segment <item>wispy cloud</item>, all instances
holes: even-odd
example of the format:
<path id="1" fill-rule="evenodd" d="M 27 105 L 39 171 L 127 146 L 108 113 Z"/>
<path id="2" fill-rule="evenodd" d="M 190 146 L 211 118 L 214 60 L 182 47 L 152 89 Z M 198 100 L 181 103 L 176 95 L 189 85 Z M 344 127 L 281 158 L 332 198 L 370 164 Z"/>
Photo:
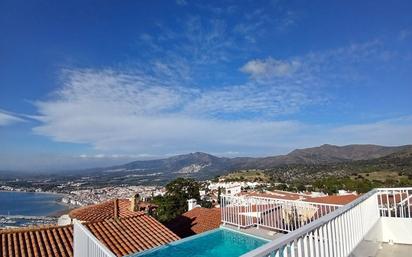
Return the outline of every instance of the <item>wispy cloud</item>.
<path id="1" fill-rule="evenodd" d="M 269 131 L 276 134 L 281 134 L 285 131 L 290 131 L 297 126 L 296 122 L 239 120 L 231 121 L 217 120 L 210 116 L 200 118 L 197 112 L 190 114 L 187 108 L 199 94 L 191 89 L 186 89 L 167 86 L 153 85 L 152 80 L 140 75 L 123 74 L 110 71 L 75 71 L 71 70 L 64 73 L 65 80 L 62 88 L 49 100 L 36 102 L 39 113 L 39 120 L 44 124 L 34 128 L 35 133 L 51 137 L 57 141 L 89 144 L 100 150 L 109 150 L 118 149 L 126 151 L 135 150 L 146 152 L 149 148 L 153 152 L 160 151 L 164 152 L 175 151 L 177 147 L 181 151 L 192 149 L 204 145 L 218 145 L 230 148 L 236 145 L 248 145 L 251 141 L 254 145 L 265 144 L 264 140 L 259 139 Z M 263 132 L 253 136 L 252 130 Z M 242 143 L 245 137 L 251 138 Z"/>
<path id="2" fill-rule="evenodd" d="M 277 19 L 277 23 L 276 28 L 280 31 L 285 31 L 297 24 L 299 18 L 298 14 L 293 11 L 289 10 L 285 12 Z"/>
<path id="3" fill-rule="evenodd" d="M 239 149 L 247 149 L 247 154 L 258 154 L 275 153 L 279 150 L 312 145 L 321 142 L 339 142 L 335 138 L 341 138 L 349 143 L 356 143 L 367 137 L 366 131 L 343 132 L 344 128 L 333 126 L 318 127 L 297 121 L 282 118 L 311 106 L 321 106 L 329 101 L 330 91 L 345 87 L 353 81 L 361 81 L 366 76 L 363 72 L 365 67 L 378 67 L 380 62 L 387 61 L 382 57 L 385 50 L 380 41 L 371 41 L 282 59 L 273 57 L 255 58 L 244 47 L 251 43 L 247 40 L 242 43 L 236 41 L 239 32 L 234 29 L 236 25 L 230 25 L 224 20 L 216 18 L 206 20 L 192 15 L 174 29 L 158 23 L 159 37 L 148 34 L 141 34 L 139 43 L 149 50 L 141 52 L 141 58 L 128 68 L 84 69 L 73 68 L 62 71 L 59 87 L 50 97 L 36 102 L 40 124 L 33 129 L 36 134 L 47 136 L 56 141 L 87 144 L 103 154 L 128 154 L 132 153 L 155 155 L 193 151 L 224 152 L 240 152 Z M 396 123 L 394 126 L 403 131 L 409 127 Z M 389 133 L 384 127 L 381 134 Z M 322 132 L 322 137 L 316 134 Z"/>
<path id="4" fill-rule="evenodd" d="M 241 68 L 241 72 L 242 71 L 249 74 L 254 77 L 282 77 L 291 75 L 298 69 L 300 65 L 299 61 L 294 60 L 288 61 L 280 60 L 276 60 L 272 58 L 268 58 L 265 60 L 260 60 L 258 59 L 249 61 Z"/>
<path id="5" fill-rule="evenodd" d="M 331 129 L 330 134 L 337 136 L 336 141 L 339 138 L 345 139 L 354 142 L 367 144 L 372 142 L 376 144 L 387 145 L 399 145 L 410 144 L 412 141 L 412 116 L 405 116 L 391 119 L 387 119 L 365 124 L 350 124 Z M 343 143 L 341 139 L 341 143 Z"/>
<path id="6" fill-rule="evenodd" d="M 0 126 L 5 126 L 20 122 L 22 122 L 25 120 L 20 117 L 14 114 L 0 109 Z"/>

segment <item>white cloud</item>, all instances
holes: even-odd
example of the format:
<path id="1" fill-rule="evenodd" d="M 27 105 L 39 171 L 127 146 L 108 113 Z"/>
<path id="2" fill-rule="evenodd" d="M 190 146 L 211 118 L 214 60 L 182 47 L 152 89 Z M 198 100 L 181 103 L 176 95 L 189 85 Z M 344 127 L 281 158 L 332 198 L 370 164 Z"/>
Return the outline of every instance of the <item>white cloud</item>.
<path id="1" fill-rule="evenodd" d="M 84 143 L 93 146 L 98 153 L 93 158 L 110 156 L 114 153 L 121 155 L 130 153 L 160 156 L 172 153 L 183 153 L 192 151 L 223 152 L 241 152 L 247 149 L 247 154 L 257 154 L 278 153 L 282 150 L 319 144 L 323 142 L 341 144 L 359 143 L 400 144 L 412 142 L 412 118 L 406 118 L 382 121 L 374 123 L 339 126 L 325 125 L 321 126 L 311 125 L 292 120 L 276 121 L 269 119 L 257 119 L 253 117 L 238 117 L 234 119 L 215 117 L 214 112 L 219 113 L 223 112 L 228 113 L 243 110 L 246 114 L 249 110 L 262 111 L 268 107 L 281 109 L 286 104 L 288 109 L 298 106 L 307 99 L 301 95 L 275 99 L 271 102 L 266 95 L 268 91 L 263 91 L 260 95 L 253 85 L 238 88 L 233 91 L 217 90 L 200 94 L 191 90 L 150 84 L 150 80 L 141 76 L 117 73 L 112 71 L 76 71 L 72 70 L 67 72 L 63 87 L 51 99 L 37 102 L 41 125 L 34 128 L 35 133 L 50 137 L 59 142 Z M 268 93 L 273 98 L 276 93 Z M 204 108 L 212 113 L 204 113 Z"/>
<path id="2" fill-rule="evenodd" d="M 329 133 L 342 143 L 343 140 L 351 142 L 366 144 L 371 143 L 385 145 L 397 145 L 412 144 L 412 116 L 406 116 L 392 119 L 382 120 L 375 122 L 363 124 L 350 124 L 331 129 Z"/>
<path id="3" fill-rule="evenodd" d="M 113 70 L 71 69 L 64 71 L 61 80 L 61 86 L 48 99 L 35 102 L 38 112 L 37 119 L 42 123 L 33 129 L 35 133 L 53 138 L 55 141 L 87 144 L 104 153 L 129 153 L 156 155 L 197 150 L 213 152 L 232 152 L 247 148 L 249 153 L 258 152 L 272 152 L 279 146 L 289 148 L 293 145 L 294 138 L 300 138 L 300 133 L 315 138 L 314 143 L 321 141 L 314 133 L 305 131 L 308 126 L 296 121 L 280 121 L 275 117 L 297 112 L 308 106 L 321 104 L 328 100 L 327 88 L 336 87 L 343 81 L 357 77 L 346 69 L 348 62 L 353 66 L 370 62 L 379 53 L 376 43 L 372 42 L 321 52 L 280 60 L 270 58 L 248 61 L 241 70 L 250 74 L 252 78 L 238 85 L 221 85 L 202 87 L 196 85 L 197 80 L 189 79 L 176 74 L 175 70 L 190 66 L 191 61 L 184 58 L 171 58 L 164 62 L 145 66 L 131 72 Z M 352 134 L 348 133 L 343 138 L 349 139 Z M 362 132 L 358 139 L 365 138 Z M 331 131 L 323 129 L 324 134 Z M 186 63 L 182 67 L 179 63 Z M 335 134 L 342 133 L 336 130 Z M 329 139 L 334 137 L 331 133 Z"/>
<path id="4" fill-rule="evenodd" d="M 295 24 L 298 17 L 296 11 L 276 9 L 276 19 L 269 10 L 262 9 L 250 10 L 243 16 L 236 7 L 225 9 L 206 6 L 205 10 L 215 13 L 209 19 L 193 16 L 179 18 L 173 28 L 159 23 L 151 30 L 154 34 L 144 33 L 139 37 L 137 59 L 126 68 L 118 69 L 67 69 L 62 72 L 60 84 L 50 97 L 36 102 L 37 114 L 31 117 L 0 111 L 0 127 L 27 119 L 36 119 L 41 123 L 32 129 L 37 134 L 49 137 L 56 141 L 88 144 L 97 150 L 89 154 L 80 155 L 80 159 L 94 159 L 151 158 L 192 151 L 203 151 L 221 153 L 225 155 L 278 154 L 294 148 L 317 145 L 323 143 L 347 144 L 356 143 L 402 144 L 410 142 L 411 121 L 390 120 L 364 124 L 336 125 L 312 125 L 293 120 L 285 120 L 286 115 L 296 113 L 310 106 L 320 107 L 329 100 L 330 92 L 350 85 L 349 81 L 362 81 L 365 77 L 364 71 L 370 72 L 381 67 L 380 63 L 394 57 L 378 40 L 280 59 L 271 57 L 255 58 L 262 54 L 255 44 L 267 34 L 271 28 L 282 30 Z M 240 16 L 236 24 L 221 17 L 228 14 Z M 406 30 L 400 33 L 400 38 L 408 37 L 410 32 Z M 186 4 L 184 0 L 176 3 Z M 245 76 L 239 70 L 249 75 Z"/>
<path id="5" fill-rule="evenodd" d="M 295 121 L 281 121 L 277 122 L 244 120 L 240 121 L 205 120 L 185 118 L 178 119 L 166 118 L 134 120 L 132 115 L 121 120 L 112 121 L 117 125 L 111 128 L 110 120 L 114 116 L 100 117 L 103 126 L 95 126 L 91 123 L 85 123 L 80 127 L 64 127 L 55 139 L 59 141 L 70 142 L 78 136 L 97 148 L 96 154 L 84 154 L 74 157 L 48 155 L 26 156 L 4 153 L 0 155 L 0 169 L 63 169 L 74 169 L 121 164 L 140 159 L 156 159 L 196 151 L 202 151 L 222 156 L 259 156 L 284 154 L 294 149 L 314 146 L 326 143 L 339 145 L 358 144 L 399 145 L 412 144 L 412 117 L 410 116 L 365 123 L 361 123 L 342 125 L 324 124 L 320 125 L 303 123 Z M 42 125 L 51 131 L 45 131 L 47 136 L 54 136 L 53 132 L 62 128 L 57 124 Z M 74 117 L 66 117 L 70 124 Z M 64 133 L 68 138 L 60 140 Z M 104 137 L 107 132 L 110 137 Z M 128 154 L 116 152 L 128 152 Z"/>
<path id="6" fill-rule="evenodd" d="M 266 144 L 265 140 L 259 139 L 266 133 L 283 134 L 283 130 L 290 131 L 298 125 L 294 122 L 272 122 L 245 120 L 230 121 L 218 120 L 210 117 L 196 118 L 185 112 L 181 107 L 192 101 L 187 95 L 195 97 L 189 90 L 179 90 L 165 86 L 143 86 L 139 83 L 145 79 L 137 76 L 118 74 L 108 71 L 94 73 L 90 71 L 82 71 L 78 72 L 70 71 L 70 75 L 61 90 L 55 93 L 55 98 L 45 101 L 37 102 L 39 113 L 39 119 L 43 124 L 34 128 L 35 133 L 51 137 L 56 141 L 65 142 L 84 143 L 92 145 L 98 150 L 109 151 L 119 150 L 128 152 L 132 151 L 153 153 L 175 151 L 183 151 L 206 145 L 211 145 L 231 148 L 236 145 L 248 146 L 253 141 L 253 145 Z"/>
<path id="7" fill-rule="evenodd" d="M 289 76 L 296 72 L 300 66 L 300 62 L 296 60 L 277 60 L 272 58 L 268 58 L 264 60 L 255 59 L 248 62 L 241 68 L 241 72 L 242 71 L 251 75 L 255 77 L 280 77 Z"/>
<path id="8" fill-rule="evenodd" d="M 292 84 L 287 86 L 283 83 L 279 82 L 278 84 L 273 85 L 258 83 L 248 83 L 244 85 L 222 87 L 204 92 L 187 104 L 185 110 L 189 113 L 218 116 L 226 114 L 253 115 L 258 115 L 263 118 L 272 117 L 282 114 L 288 114 L 293 113 L 308 105 L 321 101 L 317 96 L 313 95 L 309 92 L 305 92 L 301 87 Z"/>
<path id="9" fill-rule="evenodd" d="M 321 131 L 325 134 L 331 133 L 330 129 L 314 127 L 294 120 L 280 120 L 279 116 L 298 112 L 308 106 L 321 105 L 328 100 L 328 88 L 339 87 L 342 82 L 361 77 L 359 65 L 377 64 L 374 59 L 381 51 L 379 43 L 375 41 L 283 59 L 270 58 L 250 59 L 250 42 L 239 43 L 238 36 L 249 34 L 254 39 L 258 38 L 262 25 L 267 21 L 261 10 L 257 10 L 253 15 L 245 18 L 246 27 L 229 26 L 223 19 L 215 18 L 206 20 L 199 17 L 184 19 L 183 25 L 173 28 L 158 24 L 158 35 L 144 34 L 140 37 L 141 50 L 139 58 L 133 66 L 127 69 L 69 69 L 63 71 L 58 89 L 48 98 L 36 102 L 37 114 L 35 118 L 41 123 L 32 130 L 37 134 L 47 136 L 58 142 L 83 143 L 92 146 L 97 154 L 102 154 L 106 157 L 115 154 L 120 156 L 134 154 L 141 158 L 193 151 L 202 151 L 222 153 L 245 152 L 245 155 L 254 154 L 281 153 L 288 149 L 316 144 L 320 141 L 331 139 L 340 131 L 333 132 L 329 137 L 320 137 L 313 131 Z M 250 75 L 245 81 L 238 69 Z M 245 63 L 240 67 L 233 68 L 234 63 Z"/>
<path id="10" fill-rule="evenodd" d="M 18 122 L 22 122 L 25 120 L 11 113 L 4 111 L 0 110 L 0 126 L 5 126 L 13 124 Z"/>

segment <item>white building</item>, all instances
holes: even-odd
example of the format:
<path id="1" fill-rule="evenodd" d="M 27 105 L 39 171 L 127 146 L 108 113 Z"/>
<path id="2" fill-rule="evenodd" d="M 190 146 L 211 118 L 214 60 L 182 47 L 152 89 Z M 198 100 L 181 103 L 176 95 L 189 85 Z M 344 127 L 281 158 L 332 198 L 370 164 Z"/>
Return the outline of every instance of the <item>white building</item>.
<path id="1" fill-rule="evenodd" d="M 224 188 L 224 194 L 227 195 L 235 195 L 241 193 L 242 189 L 242 186 L 240 185 L 236 185 L 232 186 Z"/>

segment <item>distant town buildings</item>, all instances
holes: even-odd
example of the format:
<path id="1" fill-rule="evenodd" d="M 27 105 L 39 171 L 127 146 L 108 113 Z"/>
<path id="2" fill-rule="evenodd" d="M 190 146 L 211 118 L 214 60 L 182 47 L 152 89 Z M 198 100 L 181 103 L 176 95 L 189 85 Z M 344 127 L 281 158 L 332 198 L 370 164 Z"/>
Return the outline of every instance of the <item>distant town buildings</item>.
<path id="1" fill-rule="evenodd" d="M 133 194 L 137 193 L 142 200 L 165 194 L 165 190 L 164 187 L 156 186 L 129 186 L 119 187 L 109 186 L 111 187 L 97 188 L 99 189 L 76 190 L 70 191 L 66 196 L 62 198 L 62 203 L 78 206 L 83 206 L 100 203 L 106 201 L 110 199 L 117 198 L 121 199 L 124 198 L 129 198 Z"/>

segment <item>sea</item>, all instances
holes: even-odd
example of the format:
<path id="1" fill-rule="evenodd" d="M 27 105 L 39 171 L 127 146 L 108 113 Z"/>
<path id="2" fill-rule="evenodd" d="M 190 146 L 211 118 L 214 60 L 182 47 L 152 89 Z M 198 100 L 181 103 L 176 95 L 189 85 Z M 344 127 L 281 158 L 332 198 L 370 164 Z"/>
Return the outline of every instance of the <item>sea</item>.
<path id="1" fill-rule="evenodd" d="M 14 215 L 37 216 L 48 216 L 65 210 L 68 207 L 63 205 L 60 202 L 62 196 L 57 194 L 44 193 L 24 192 L 8 192 L 0 191 L 0 215 Z"/>
<path id="2" fill-rule="evenodd" d="M 62 196 L 57 194 L 26 192 L 10 192 L 0 191 L 0 228 L 7 226 L 11 227 L 16 226 L 23 226 L 41 224 L 48 224 L 55 223 L 57 219 L 55 218 L 43 218 L 43 216 L 52 216 L 65 211 L 68 207 L 60 203 Z M 28 216 L 37 216 L 40 218 L 26 217 Z M 24 216 L 23 218 L 19 216 Z"/>

